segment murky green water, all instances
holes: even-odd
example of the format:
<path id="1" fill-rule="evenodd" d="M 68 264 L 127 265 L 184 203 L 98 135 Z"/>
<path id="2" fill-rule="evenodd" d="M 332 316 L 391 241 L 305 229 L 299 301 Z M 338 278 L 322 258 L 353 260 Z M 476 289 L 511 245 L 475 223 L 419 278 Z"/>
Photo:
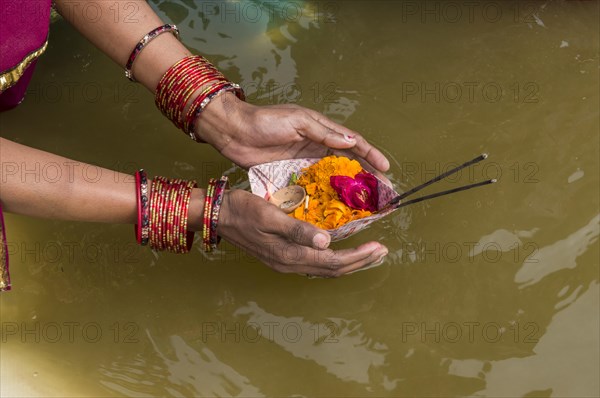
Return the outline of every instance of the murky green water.
<path id="1" fill-rule="evenodd" d="M 14 290 L 1 296 L 2 336 L 2 396 L 14 394 L 112 396 L 189 395 L 292 396 L 599 396 L 599 346 L 599 207 L 598 188 L 599 146 L 599 15 L 597 2 L 487 2 L 387 2 L 364 1 L 300 3 L 163 2 L 153 2 L 164 18 L 179 24 L 186 44 L 207 55 L 233 79 L 243 82 L 252 101 L 263 104 L 293 101 L 316 109 L 362 133 L 393 159 L 389 177 L 403 190 L 484 151 L 491 155 L 487 162 L 438 188 L 446 188 L 495 176 L 497 185 L 411 206 L 337 246 L 348 247 L 374 238 L 388 245 L 391 252 L 383 266 L 336 280 L 314 280 L 275 273 L 226 244 L 216 257 L 207 258 L 198 250 L 187 256 L 152 253 L 134 246 L 132 227 L 32 220 L 14 215 L 6 216 Z M 80 160 L 129 172 L 142 165 L 155 174 L 199 179 L 202 183 L 233 166 L 210 148 L 193 144 L 154 109 L 152 96 L 123 79 L 122 72 L 61 20 L 52 25 L 50 48 L 41 61 L 25 104 L 2 116 L 2 136 Z M 239 187 L 245 187 L 243 172 L 232 170 Z"/>

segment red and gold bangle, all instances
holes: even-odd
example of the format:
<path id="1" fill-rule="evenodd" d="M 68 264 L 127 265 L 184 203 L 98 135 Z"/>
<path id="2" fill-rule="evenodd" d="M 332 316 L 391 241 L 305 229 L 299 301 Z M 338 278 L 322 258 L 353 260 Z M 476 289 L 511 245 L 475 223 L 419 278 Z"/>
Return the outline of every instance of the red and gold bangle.
<path id="1" fill-rule="evenodd" d="M 182 120 L 181 115 L 187 103 L 194 92 L 201 88 L 207 76 L 211 76 L 210 71 L 200 68 L 198 68 L 191 71 L 189 75 L 183 78 L 180 83 L 175 85 L 172 90 L 176 94 L 167 105 L 167 111 L 169 114 L 169 118 L 175 122 L 178 128 L 182 129 Z"/>
<path id="2" fill-rule="evenodd" d="M 177 231 L 176 227 L 174 223 L 175 213 L 175 209 L 177 202 L 177 198 L 179 186 L 179 182 L 172 181 L 169 185 L 169 189 L 167 193 L 167 203 L 164 210 L 165 210 L 164 222 L 165 226 L 164 231 L 164 243 L 167 250 L 173 252 L 177 251 L 176 247 L 175 242 Z"/>
<path id="3" fill-rule="evenodd" d="M 209 244 L 211 250 L 215 250 L 220 240 L 220 238 L 217 233 L 218 217 L 219 219 L 220 210 L 228 180 L 228 176 L 222 176 L 218 182 L 215 190 L 210 220 L 210 225 Z"/>
<path id="4" fill-rule="evenodd" d="M 157 240 L 156 228 L 156 224 L 158 219 L 157 215 L 158 211 L 158 205 L 157 201 L 158 197 L 158 186 L 159 184 L 155 177 L 151 183 L 150 206 L 150 231 L 149 242 L 151 247 L 154 248 L 155 243 Z"/>
<path id="5" fill-rule="evenodd" d="M 182 208 L 180 212 L 180 221 L 178 224 L 180 227 L 180 240 L 179 245 L 185 252 L 189 252 L 193 244 L 194 238 L 194 232 L 187 229 L 188 223 L 188 216 L 192 190 L 197 187 L 197 183 L 194 181 L 187 181 L 185 188 L 185 194 L 183 198 L 183 204 Z"/>
<path id="6" fill-rule="evenodd" d="M 194 77 L 192 83 L 188 84 L 187 87 L 183 88 L 183 94 L 178 102 L 177 97 L 167 106 L 174 110 L 173 112 L 173 116 L 172 120 L 177 122 L 178 128 L 183 129 L 184 120 L 182 116 L 183 111 L 191 96 L 199 90 L 206 90 L 206 86 L 215 82 L 221 81 L 225 82 L 227 81 L 224 76 L 217 71 L 211 68 L 204 68 L 206 69 L 197 68 L 201 71 Z M 173 89 L 176 90 L 177 86 Z"/>
<path id="7" fill-rule="evenodd" d="M 180 74 L 175 76 L 175 80 L 166 87 L 166 93 L 162 99 L 161 104 L 163 111 L 167 117 L 171 120 L 181 129 L 181 118 L 177 114 L 182 112 L 191 95 L 201 86 L 203 77 L 211 73 L 207 69 L 197 65 L 192 65 Z"/>
<path id="8" fill-rule="evenodd" d="M 163 177 L 155 177 L 152 184 L 152 191 L 150 203 L 150 243 L 151 247 L 157 250 L 166 250 L 177 253 L 184 253 L 189 252 L 193 243 L 194 233 L 187 230 L 187 219 L 192 189 L 197 186 L 196 181 L 185 181 L 181 179 L 167 179 Z"/>
<path id="9" fill-rule="evenodd" d="M 186 253 L 190 250 L 193 243 L 194 233 L 195 232 L 187 230 L 188 217 L 188 212 L 192 189 L 198 186 L 195 181 L 185 181 L 177 187 L 177 196 L 174 214 L 173 246 L 175 251 L 179 253 Z"/>
<path id="10" fill-rule="evenodd" d="M 157 86 L 155 99 L 155 103 L 158 108 L 165 114 L 164 102 L 166 97 L 169 92 L 170 87 L 173 85 L 175 78 L 182 76 L 182 71 L 184 71 L 191 65 L 196 62 L 196 58 L 193 56 L 189 56 L 184 58 L 183 58 L 177 62 L 170 68 L 165 73 L 161 78 Z"/>
<path id="11" fill-rule="evenodd" d="M 203 58 L 199 56 L 188 56 L 175 63 L 163 76 L 159 82 L 157 87 L 155 101 L 158 108 L 164 113 L 166 112 L 167 99 L 174 95 L 173 90 L 174 85 L 179 81 L 189 75 L 189 73 L 194 69 L 201 68 Z"/>
<path id="12" fill-rule="evenodd" d="M 209 68 L 199 64 L 188 64 L 185 68 L 173 75 L 173 80 L 169 78 L 161 91 L 157 95 L 157 104 L 161 110 L 178 128 L 182 129 L 184 121 L 181 116 L 186 105 L 192 95 L 208 83 L 217 79 L 225 80 L 223 76 L 213 68 Z"/>
<path id="13" fill-rule="evenodd" d="M 164 192 L 165 188 L 163 178 L 158 176 L 154 178 L 152 186 L 152 216 L 151 231 L 150 244 L 153 249 L 160 250 L 164 250 L 162 236 L 163 232 L 163 228 L 162 224 L 163 220 L 163 210 L 165 202 L 164 197 Z"/>
<path id="14" fill-rule="evenodd" d="M 130 81 L 135 82 L 132 72 L 132 67 L 135 60 L 141 51 L 154 39 L 161 34 L 167 32 L 172 32 L 178 40 L 179 38 L 179 29 L 174 25 L 166 24 L 151 31 L 142 38 L 136 45 L 130 55 L 128 59 L 127 63 L 125 67 L 125 75 Z"/>
<path id="15" fill-rule="evenodd" d="M 212 209 L 212 202 L 216 180 L 213 178 L 211 178 L 206 192 L 204 207 L 203 218 L 203 228 L 202 233 L 203 249 L 206 253 L 210 251 L 210 217 Z"/>
<path id="16" fill-rule="evenodd" d="M 173 223 L 175 206 L 177 199 L 177 190 L 180 184 L 184 181 L 180 179 L 175 179 L 173 180 L 168 180 L 168 188 L 166 196 L 167 200 L 164 211 L 164 230 L 163 237 L 166 250 L 177 253 L 178 252 L 175 240 L 176 229 Z"/>

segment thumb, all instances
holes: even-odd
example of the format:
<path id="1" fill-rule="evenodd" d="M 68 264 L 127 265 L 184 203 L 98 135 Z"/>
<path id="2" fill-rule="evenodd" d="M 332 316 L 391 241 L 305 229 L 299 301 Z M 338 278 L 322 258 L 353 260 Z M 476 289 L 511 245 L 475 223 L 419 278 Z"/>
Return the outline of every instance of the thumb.
<path id="1" fill-rule="evenodd" d="M 309 223 L 295 219 L 289 216 L 281 211 L 277 211 L 272 224 L 274 226 L 275 232 L 288 240 L 303 246 L 310 247 L 320 250 L 324 250 L 328 248 L 331 241 L 331 237 L 327 231 L 320 229 Z"/>

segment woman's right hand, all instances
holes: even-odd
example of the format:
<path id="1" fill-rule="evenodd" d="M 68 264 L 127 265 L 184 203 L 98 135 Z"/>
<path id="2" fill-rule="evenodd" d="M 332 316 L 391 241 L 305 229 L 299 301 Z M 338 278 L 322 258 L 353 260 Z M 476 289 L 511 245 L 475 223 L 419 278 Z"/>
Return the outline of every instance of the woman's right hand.
<path id="1" fill-rule="evenodd" d="M 274 270 L 285 273 L 294 273 L 325 277 L 338 277 L 345 274 L 382 261 L 388 251 L 386 247 L 377 242 L 368 242 L 354 249 L 345 249 L 336 251 L 329 249 L 330 237 L 328 233 L 308 223 L 292 218 L 273 205 L 253 194 L 242 190 L 232 190 L 225 193 L 219 219 L 218 234 L 231 243 L 257 258 Z"/>

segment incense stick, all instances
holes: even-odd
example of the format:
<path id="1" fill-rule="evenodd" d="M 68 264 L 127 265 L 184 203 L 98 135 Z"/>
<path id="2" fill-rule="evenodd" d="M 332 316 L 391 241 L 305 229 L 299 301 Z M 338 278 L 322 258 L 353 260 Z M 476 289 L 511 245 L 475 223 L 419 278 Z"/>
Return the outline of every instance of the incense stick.
<path id="1" fill-rule="evenodd" d="M 469 161 L 446 172 L 439 175 L 428 181 L 401 194 L 393 199 L 388 205 L 393 205 L 397 203 L 403 199 L 413 194 L 434 183 L 451 175 L 456 173 L 464 168 L 479 162 L 487 158 L 489 156 L 485 153 Z"/>
<path id="2" fill-rule="evenodd" d="M 477 187 L 497 182 L 497 179 L 492 179 L 480 182 L 460 187 L 440 192 L 428 195 L 422 197 L 398 204 L 394 209 L 397 209 L 404 206 L 420 202 L 426 200 L 431 199 L 453 193 L 466 190 Z"/>

